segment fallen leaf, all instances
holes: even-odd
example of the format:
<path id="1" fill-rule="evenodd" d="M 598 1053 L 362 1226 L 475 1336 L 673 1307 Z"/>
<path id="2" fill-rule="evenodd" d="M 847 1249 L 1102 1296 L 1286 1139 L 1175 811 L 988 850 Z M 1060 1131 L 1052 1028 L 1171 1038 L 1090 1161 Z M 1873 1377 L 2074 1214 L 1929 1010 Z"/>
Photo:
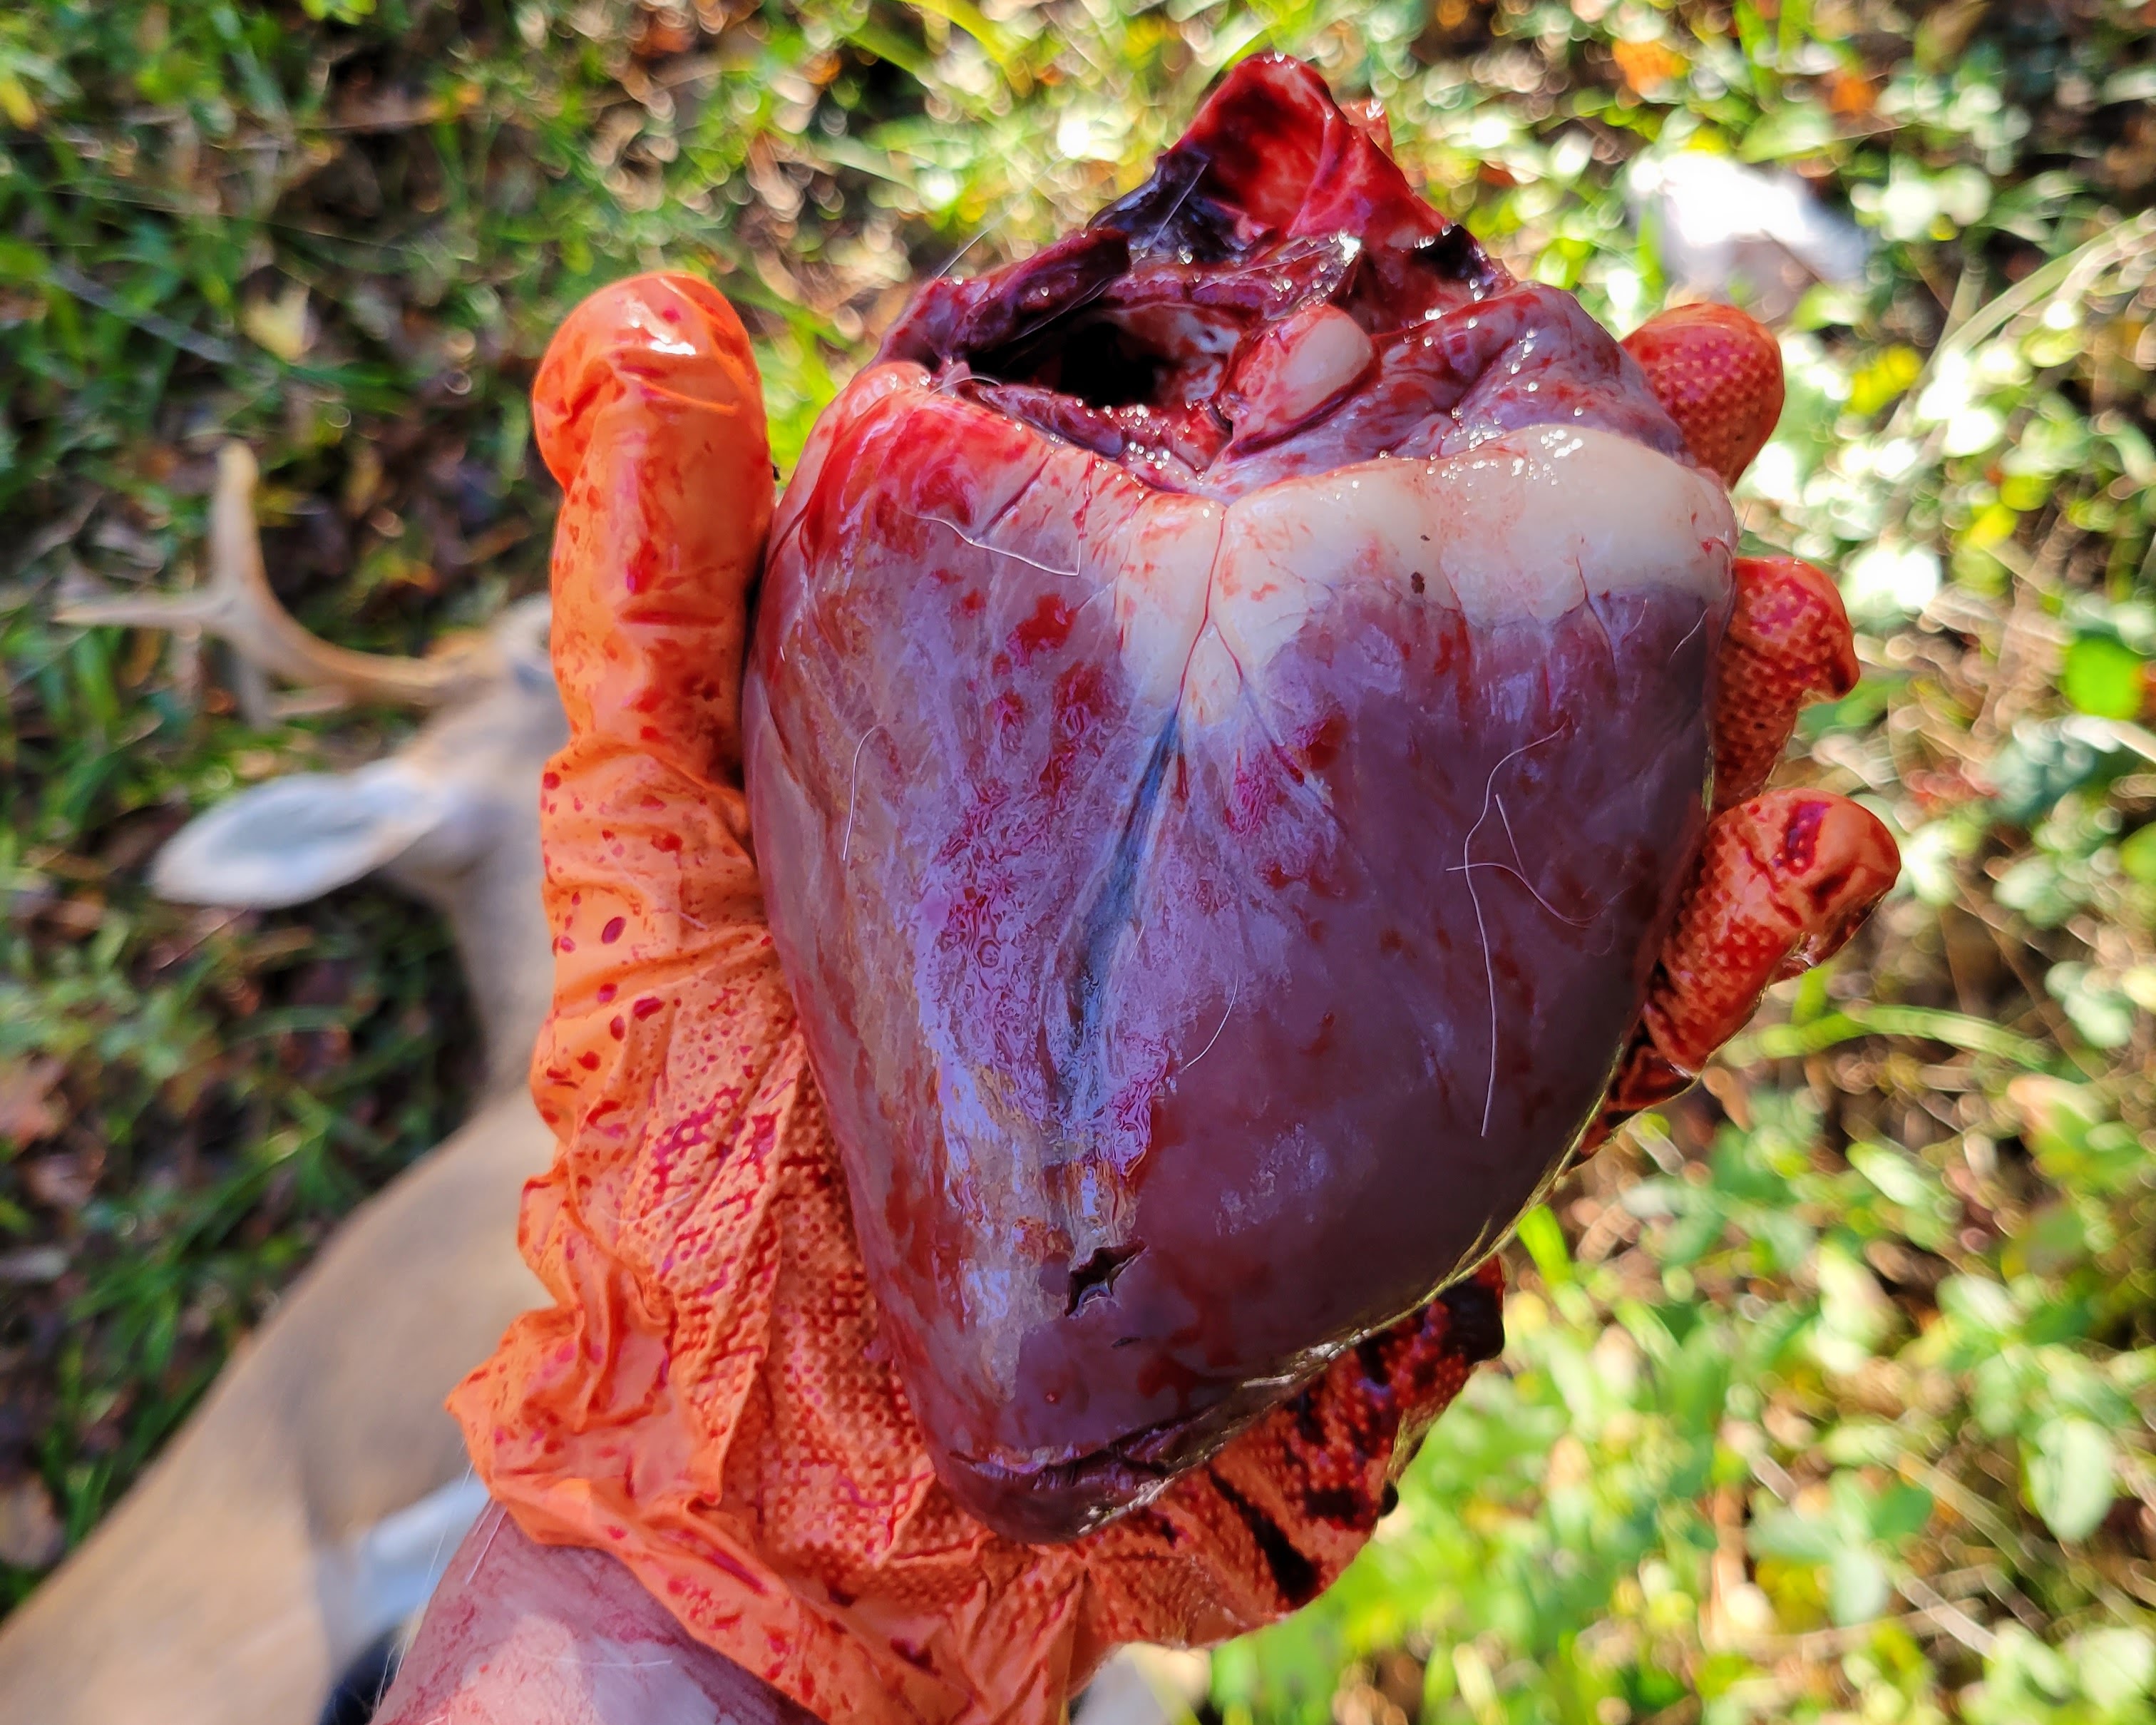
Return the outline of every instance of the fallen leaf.
<path id="1" fill-rule="evenodd" d="M 101 1156 L 93 1163 L 70 1153 L 39 1157 L 20 1165 L 24 1187 L 36 1201 L 51 1209 L 71 1212 L 79 1210 L 90 1199 L 101 1168 Z"/>
<path id="2" fill-rule="evenodd" d="M 0 71 L 0 111 L 13 126 L 21 131 L 29 131 L 37 126 L 39 119 L 39 110 L 27 89 L 11 71 Z"/>
<path id="3" fill-rule="evenodd" d="M 64 1071 L 64 1063 L 55 1058 L 46 1057 L 0 1062 L 0 1139 L 11 1141 L 18 1146 L 31 1144 L 53 1135 L 64 1124 L 65 1117 L 52 1094 Z"/>
<path id="4" fill-rule="evenodd" d="M 33 1476 L 0 1489 L 0 1562 L 18 1568 L 42 1570 L 56 1562 L 65 1548 L 65 1531 L 55 1512 L 51 1498 L 42 1481 Z"/>
<path id="5" fill-rule="evenodd" d="M 1626 85 L 1636 93 L 1643 95 L 1680 76 L 1689 67 L 1686 59 L 1666 44 L 1656 41 L 1619 41 L 1613 44 L 1613 53 Z"/>
<path id="6" fill-rule="evenodd" d="M 336 119 L 330 123 L 337 130 L 369 133 L 394 132 L 412 130 L 454 116 L 452 105 L 431 98 L 416 98 L 396 90 L 378 94 L 363 90 L 355 93 L 340 104 Z"/>
<path id="7" fill-rule="evenodd" d="M 656 60 L 685 53 L 695 46 L 699 39 L 697 25 L 686 6 L 667 6 L 647 9 L 632 34 L 631 54 L 639 60 Z"/>
<path id="8" fill-rule="evenodd" d="M 308 291 L 304 284 L 292 283 L 277 298 L 260 297 L 249 300 L 243 308 L 239 320 L 244 333 L 257 344 L 289 364 L 303 357 L 313 341 Z"/>
<path id="9" fill-rule="evenodd" d="M 1949 0 L 1948 3 L 1927 13 L 1917 28 L 1913 42 L 1914 57 L 1919 68 L 1928 72 L 1945 71 L 1961 54 L 1980 23 L 1990 0 Z"/>
<path id="10" fill-rule="evenodd" d="M 1844 70 L 1837 72 L 1830 81 L 1827 94 L 1830 110 L 1838 116 L 1851 118 L 1868 117 L 1876 108 L 1879 93 L 1869 80 L 1858 74 Z"/>
<path id="11" fill-rule="evenodd" d="M 0 1283 L 28 1286 L 54 1282 L 67 1271 L 69 1260 L 64 1248 L 49 1244 L 0 1252 Z"/>

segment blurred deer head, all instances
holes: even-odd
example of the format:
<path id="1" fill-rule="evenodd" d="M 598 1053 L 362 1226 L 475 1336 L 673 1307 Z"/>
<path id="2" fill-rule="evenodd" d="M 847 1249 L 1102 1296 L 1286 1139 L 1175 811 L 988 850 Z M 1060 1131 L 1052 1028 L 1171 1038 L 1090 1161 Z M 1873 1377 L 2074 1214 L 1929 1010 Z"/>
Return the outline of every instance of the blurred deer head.
<path id="1" fill-rule="evenodd" d="M 539 776 L 566 729 L 546 652 L 546 601 L 513 605 L 490 628 L 424 660 L 350 652 L 316 639 L 277 604 L 266 578 L 253 509 L 256 465 L 243 445 L 223 449 L 211 512 L 208 584 L 182 595 L 100 598 L 64 606 L 61 620 L 215 634 L 234 648 L 242 699 L 257 716 L 273 712 L 266 675 L 301 685 L 304 707 L 369 701 L 423 707 L 432 715 L 399 750 L 352 773 L 294 774 L 239 793 L 182 829 L 156 859 L 151 878 L 160 895 L 182 901 L 244 907 L 288 906 L 377 871 L 446 913 L 488 1040 L 491 1096 L 466 1124 L 350 1218 L 234 1359 L 205 1402 L 90 1539 L 0 1627 L 0 1720 L 44 1725 L 315 1725 L 337 1681 L 376 1673 L 399 1624 L 417 1609 L 483 1499 L 441 1401 L 518 1312 L 543 1296 L 516 1251 L 516 1194 L 552 1147 L 521 1082 L 552 986 L 550 943 L 540 900 Z"/>
<path id="2" fill-rule="evenodd" d="M 394 754 L 346 774 L 294 774 L 244 791 L 189 823 L 157 856 L 151 877 L 160 895 L 187 902 L 253 907 L 287 906 L 377 871 L 446 912 L 488 1034 L 494 1095 L 463 1127 L 356 1213 L 281 1300 L 153 1466 L 83 1547 L 0 1626 L 0 1721 L 40 1725 L 310 1725 L 365 1717 L 403 1622 L 418 1609 L 484 1501 L 441 1401 L 517 1312 L 544 1296 L 516 1251 L 516 1193 L 553 1147 L 521 1082 L 552 991 L 551 944 L 539 898 L 538 778 L 566 728 L 545 651 L 545 601 L 511 606 L 490 629 L 421 660 L 348 652 L 314 638 L 277 604 L 266 580 L 253 512 L 255 463 L 237 444 L 222 451 L 211 518 L 209 583 L 193 593 L 84 600 L 63 608 L 62 621 L 198 631 L 230 644 L 249 712 L 274 712 L 264 672 L 302 686 L 300 704 L 372 701 L 426 707 L 434 716 Z M 1085 1725 L 1160 1725 L 1183 1708 L 1127 1652 L 1084 1708 Z"/>
<path id="3" fill-rule="evenodd" d="M 546 758 L 565 740 L 565 723 L 547 655 L 547 601 L 533 598 L 510 606 L 485 633 L 459 636 L 426 659 L 368 654 L 338 648 L 312 635 L 278 603 L 266 578 L 254 509 L 257 465 L 243 444 L 221 449 L 210 517 L 208 583 L 198 591 L 175 595 L 100 597 L 62 606 L 62 622 L 149 627 L 216 635 L 236 649 L 245 704 L 256 715 L 275 711 L 260 681 L 264 672 L 303 686 L 302 707 L 371 701 L 431 710 L 434 716 L 397 752 L 352 773 L 290 774 L 239 793 L 190 823 L 167 845 L 153 865 L 152 884 L 161 896 L 181 902 L 260 909 L 298 904 L 375 872 L 441 910 L 450 922 L 488 1043 L 490 1087 L 521 1081 L 551 993 L 551 954 L 538 893 L 537 780 Z"/>

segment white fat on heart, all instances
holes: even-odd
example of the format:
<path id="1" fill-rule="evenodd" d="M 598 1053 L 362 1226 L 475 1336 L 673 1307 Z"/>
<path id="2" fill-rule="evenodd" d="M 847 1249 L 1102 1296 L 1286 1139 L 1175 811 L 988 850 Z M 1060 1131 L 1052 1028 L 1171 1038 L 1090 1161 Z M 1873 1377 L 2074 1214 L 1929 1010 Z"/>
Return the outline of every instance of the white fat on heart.
<path id="1" fill-rule="evenodd" d="M 1223 529 L 1231 511 L 1218 501 L 1156 491 L 1131 520 L 1127 533 L 1116 547 L 1115 613 L 1123 668 L 1137 704 L 1158 707 L 1173 706 L 1184 687 L 1194 645 L 1205 624 L 1209 598 L 1220 560 Z"/>
<path id="2" fill-rule="evenodd" d="M 1371 339 L 1349 315 L 1327 304 L 1305 308 L 1260 336 L 1237 369 L 1231 393 L 1230 413 L 1239 444 L 1253 444 L 1284 435 L 1334 403 L 1368 371 L 1376 357 Z"/>
<path id="3" fill-rule="evenodd" d="M 1418 462 L 1378 460 L 1274 485 L 1229 505 L 1212 572 L 1201 639 L 1188 647 L 1183 714 L 1194 724 L 1226 716 L 1245 679 L 1258 674 L 1332 595 L 1360 584 L 1383 583 L 1422 603 L 1456 608 L 1477 630 L 1511 619 L 1548 624 L 1594 596 L 1657 588 L 1693 593 L 1711 602 L 1727 592 L 1737 527 L 1727 495 L 1714 480 L 1628 440 L 1599 430 L 1544 427 L 1508 434 L 1460 455 Z M 1127 639 L 1126 655 L 1140 649 L 1146 675 L 1175 649 Z"/>
<path id="4" fill-rule="evenodd" d="M 1543 426 L 1506 434 L 1455 455 L 1413 461 L 1382 459 L 1284 480 L 1230 501 L 1151 489 L 1093 454 L 1047 439 L 1040 465 L 997 474 L 970 500 L 973 526 L 945 523 L 972 543 L 1001 557 L 1022 588 L 1066 577 L 1079 601 L 1111 590 L 1121 660 L 1133 701 L 1141 706 L 1181 706 L 1186 722 L 1209 723 L 1229 715 L 1242 689 L 1336 593 L 1377 582 L 1425 604 L 1455 608 L 1478 630 L 1509 619 L 1551 623 L 1589 598 L 1661 586 L 1714 600 L 1727 593 L 1737 527 L 1727 493 L 1714 479 L 1624 438 L 1599 429 Z"/>

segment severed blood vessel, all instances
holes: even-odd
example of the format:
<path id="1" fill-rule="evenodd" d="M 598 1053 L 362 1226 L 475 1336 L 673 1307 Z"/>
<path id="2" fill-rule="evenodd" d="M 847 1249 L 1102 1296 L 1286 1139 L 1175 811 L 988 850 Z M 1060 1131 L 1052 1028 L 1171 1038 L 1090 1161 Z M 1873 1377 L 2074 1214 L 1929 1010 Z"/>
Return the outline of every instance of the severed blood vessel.
<path id="1" fill-rule="evenodd" d="M 773 929 L 835 1133 L 881 1328 L 942 1477 L 963 1506 L 1016 1538 L 1065 1539 L 1147 1498 L 1372 1333 L 1462 1279 L 1610 1119 L 1679 1088 L 1779 973 L 1831 952 L 1894 877 L 1892 842 L 1862 810 L 1820 793 L 1760 793 L 1799 701 L 1854 681 L 1847 628 L 1830 583 L 1799 563 L 1738 560 L 1727 486 L 1771 427 L 1781 385 L 1772 338 L 1737 315 L 1708 311 L 1622 347 L 1563 291 L 1518 281 L 1408 187 L 1375 121 L 1341 109 L 1307 66 L 1262 55 L 1232 72 L 1145 186 L 1035 257 L 976 280 L 931 282 L 819 426 L 773 520 L 745 703 L 752 824 Z M 1686 365 L 1757 369 L 1761 424 L 1684 423 Z"/>

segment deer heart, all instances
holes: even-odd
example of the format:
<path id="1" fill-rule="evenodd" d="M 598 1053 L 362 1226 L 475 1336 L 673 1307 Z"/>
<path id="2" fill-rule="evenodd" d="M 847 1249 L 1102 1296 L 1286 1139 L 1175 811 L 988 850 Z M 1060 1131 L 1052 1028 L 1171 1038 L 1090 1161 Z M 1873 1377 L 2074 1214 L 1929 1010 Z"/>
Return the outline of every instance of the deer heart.
<path id="1" fill-rule="evenodd" d="M 1562 1167 L 1611 1076 L 1705 825 L 1714 662 L 1728 608 L 1733 516 L 1627 356 L 1565 293 L 1519 283 L 1408 187 L 1373 120 L 1343 112 L 1307 66 L 1265 55 L 1232 72 L 1143 187 L 1035 257 L 978 280 L 932 282 L 817 427 L 774 521 L 752 651 L 747 721 L 752 819 L 773 929 L 839 1145 L 883 1331 L 945 1483 L 972 1512 L 1021 1539 L 1066 1538 L 1128 1508 L 1308 1381 L 1342 1348 L 1429 1299 L 1484 1257 Z"/>

